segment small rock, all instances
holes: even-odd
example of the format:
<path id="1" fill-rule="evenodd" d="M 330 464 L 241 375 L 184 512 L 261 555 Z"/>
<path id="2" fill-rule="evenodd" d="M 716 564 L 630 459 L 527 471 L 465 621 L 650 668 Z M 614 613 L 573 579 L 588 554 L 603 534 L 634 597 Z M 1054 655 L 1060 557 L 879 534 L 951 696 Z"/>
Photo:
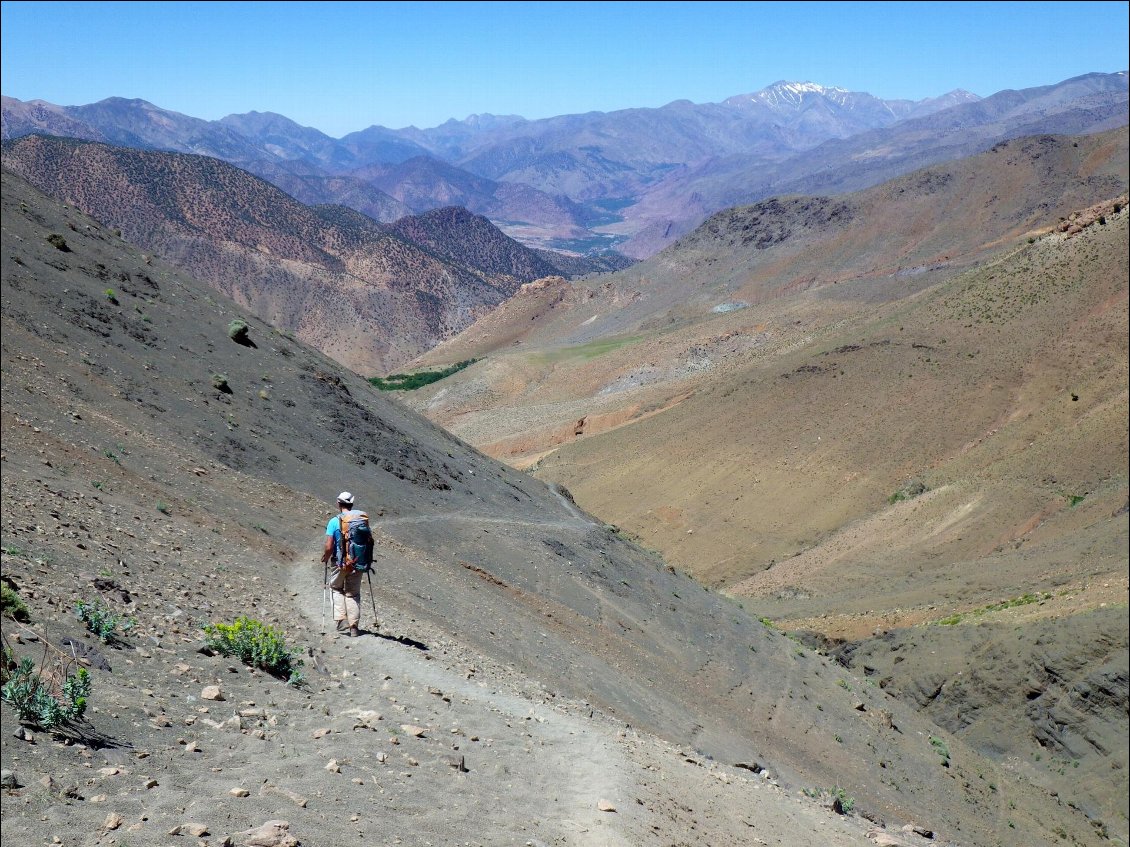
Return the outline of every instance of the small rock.
<path id="1" fill-rule="evenodd" d="M 414 737 L 419 738 L 425 737 L 426 729 L 419 726 L 408 724 L 402 724 L 400 727 L 403 732 Z"/>
<path id="2" fill-rule="evenodd" d="M 201 693 L 201 698 L 205 700 L 214 701 L 223 701 L 226 699 L 222 692 L 221 688 L 217 685 L 205 686 Z"/>
<path id="3" fill-rule="evenodd" d="M 189 822 L 184 824 L 179 825 L 168 833 L 170 835 L 187 835 L 195 837 L 200 837 L 208 834 L 208 827 L 201 823 L 193 822 Z"/>
<path id="4" fill-rule="evenodd" d="M 312 732 L 312 738 L 319 739 L 331 733 L 333 729 L 327 728 L 320 728 Z"/>
<path id="5" fill-rule="evenodd" d="M 336 759 L 332 759 L 324 767 L 325 770 L 335 773 L 340 773 L 341 769 Z"/>
<path id="6" fill-rule="evenodd" d="M 124 818 L 120 815 L 116 813 L 109 813 L 106 818 L 103 824 L 103 830 L 108 832 L 118 829 L 124 822 Z"/>
<path id="7" fill-rule="evenodd" d="M 250 791 L 244 788 L 237 787 L 229 790 L 229 794 L 232 796 L 242 798 L 250 796 Z"/>
<path id="8" fill-rule="evenodd" d="M 108 777 L 120 774 L 121 770 L 115 767 L 105 767 L 100 769 L 100 774 L 104 777 Z"/>
<path id="9" fill-rule="evenodd" d="M 905 841 L 882 830 L 874 829 L 867 832 L 867 837 L 873 841 L 880 847 L 908 847 Z"/>
<path id="10" fill-rule="evenodd" d="M 35 743 L 35 736 L 33 732 L 22 726 L 19 726 L 12 735 L 17 739 L 32 743 Z"/>
<path id="11" fill-rule="evenodd" d="M 16 789 L 20 787 L 20 785 L 13 771 L 5 769 L 0 772 L 0 788 L 7 789 Z"/>
<path id="12" fill-rule="evenodd" d="M 155 788 L 159 786 L 158 780 L 154 779 L 148 779 L 144 784 L 144 789 L 149 790 Z"/>
<path id="13" fill-rule="evenodd" d="M 236 836 L 244 847 L 299 847 L 298 839 L 289 834 L 289 822 L 280 820 L 271 820 L 257 827 L 245 831 Z"/>
<path id="14" fill-rule="evenodd" d="M 614 804 L 606 800 L 602 799 L 598 801 L 597 806 L 598 811 L 615 813 L 617 810 Z"/>

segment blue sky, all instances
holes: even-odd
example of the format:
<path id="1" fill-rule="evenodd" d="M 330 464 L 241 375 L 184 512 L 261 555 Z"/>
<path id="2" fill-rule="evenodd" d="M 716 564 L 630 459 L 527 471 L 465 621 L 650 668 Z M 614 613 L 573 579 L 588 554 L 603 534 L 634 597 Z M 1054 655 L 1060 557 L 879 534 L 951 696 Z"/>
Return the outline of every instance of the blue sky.
<path id="1" fill-rule="evenodd" d="M 983 96 L 1005 89 L 1050 84 L 1085 73 L 1128 69 L 1128 2 L 891 3 L 645 3 L 124 2 L 20 2 L 0 3 L 0 87 L 5 95 L 77 106 L 112 96 L 139 97 L 164 108 L 207 119 L 253 110 L 277 112 L 336 137 L 373 125 L 430 127 L 475 113 L 518 114 L 528 118 L 636 107 L 656 107 L 680 98 L 703 104 L 758 90 L 778 80 L 812 81 L 893 98 L 922 99 L 960 87 Z"/>

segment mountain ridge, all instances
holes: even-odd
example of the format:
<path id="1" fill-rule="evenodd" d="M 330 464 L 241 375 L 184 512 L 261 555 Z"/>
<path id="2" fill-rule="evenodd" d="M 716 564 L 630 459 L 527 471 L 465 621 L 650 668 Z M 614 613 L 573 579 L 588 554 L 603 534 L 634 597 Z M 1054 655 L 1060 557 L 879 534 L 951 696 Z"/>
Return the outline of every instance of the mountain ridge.
<path id="1" fill-rule="evenodd" d="M 369 127 L 336 140 L 282 117 L 250 112 L 207 123 L 122 97 L 83 107 L 32 107 L 8 97 L 3 102 L 5 140 L 40 129 L 142 147 L 158 146 L 218 156 L 298 191 L 295 177 L 365 179 L 364 170 L 379 165 L 382 172 L 423 155 L 443 162 L 435 174 L 413 185 L 384 186 L 414 197 L 414 211 L 450 205 L 452 176 L 438 173 L 453 167 L 464 171 L 455 183 L 484 179 L 522 187 L 522 193 L 508 196 L 497 186 L 469 206 L 530 246 L 584 253 L 615 248 L 637 259 L 649 256 L 717 210 L 779 193 L 830 191 L 837 179 L 849 191 L 943 159 L 963 156 L 1009 137 L 1045 132 L 1080 133 L 1086 112 L 1106 112 L 1107 119 L 1126 123 L 1126 73 L 1085 75 L 1053 85 L 997 94 L 971 103 L 966 93 L 954 92 L 916 102 L 885 100 L 860 92 L 823 96 L 842 89 L 811 85 L 799 109 L 778 110 L 752 100 L 759 92 L 730 98 L 744 104 L 674 102 L 659 108 L 560 116 L 533 121 L 511 116 L 477 116 L 430 129 Z M 1059 100 L 1059 114 L 1032 114 L 1027 121 L 1000 122 L 992 114 L 960 109 L 986 101 L 1014 98 Z M 968 125 L 950 130 L 970 137 L 937 144 L 894 130 L 907 121 L 929 121 L 956 109 Z M 339 197 L 330 185 L 308 201 L 373 207 L 356 184 L 341 184 Z M 830 144 L 817 155 L 835 161 L 833 179 L 820 188 L 812 180 L 823 172 L 808 154 Z M 835 144 L 862 134 L 874 136 L 869 151 L 837 151 Z M 858 158 L 864 152 L 885 161 L 882 172 L 856 174 Z M 902 149 L 901 155 L 880 154 L 886 145 Z M 773 86 L 760 91 L 770 98 Z"/>
<path id="2" fill-rule="evenodd" d="M 335 354 L 346 365 L 368 373 L 387 370 L 461 326 L 480 310 L 498 303 L 550 265 L 491 226 L 447 231 L 447 239 L 525 257 L 520 278 L 508 273 L 488 273 L 452 261 L 453 249 L 443 258 L 364 217 L 321 214 L 254 176 L 211 157 L 112 147 L 96 143 L 27 136 L 4 146 L 4 162 L 46 189 L 124 232 L 127 238 L 190 269 L 273 323 Z"/>

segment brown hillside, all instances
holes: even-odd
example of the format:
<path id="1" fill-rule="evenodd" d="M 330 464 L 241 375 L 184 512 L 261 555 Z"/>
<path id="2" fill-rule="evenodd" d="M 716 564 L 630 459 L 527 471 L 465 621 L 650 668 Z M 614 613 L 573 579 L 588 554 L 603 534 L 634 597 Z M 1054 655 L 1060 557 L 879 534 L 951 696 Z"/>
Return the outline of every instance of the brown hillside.
<path id="1" fill-rule="evenodd" d="M 342 219 L 332 221 L 265 182 L 223 162 L 206 157 L 129 149 L 32 135 L 4 145 L 4 162 L 40 189 L 122 231 L 125 238 L 182 266 L 265 319 L 362 373 L 384 372 L 454 333 L 511 294 L 520 283 L 539 277 L 541 259 L 517 245 L 539 269 L 521 277 L 478 270 L 441 257 L 371 224 L 356 225 Z M 446 237 L 458 242 L 461 233 L 449 229 Z M 510 241 L 495 230 L 498 240 Z"/>
<path id="2" fill-rule="evenodd" d="M 496 354 L 465 373 L 408 399 L 415 407 L 492 454 L 523 467 L 581 432 L 588 436 L 667 407 L 726 374 L 815 339 L 827 328 L 868 313 L 876 304 L 910 296 L 955 275 L 1033 233 L 1050 228 L 1073 211 L 1118 194 L 1127 184 L 1127 135 L 1125 129 L 1080 139 L 1043 137 L 1007 143 L 982 156 L 913 174 L 863 193 L 836 198 L 784 198 L 722 213 L 662 254 L 628 270 L 556 290 L 527 289 L 456 338 L 427 353 L 413 364 L 432 366 Z"/>
<path id="3" fill-rule="evenodd" d="M 430 356 L 437 361 L 472 349 L 487 359 L 406 399 L 481 448 L 570 488 L 578 502 L 700 578 L 792 631 L 849 643 L 845 659 L 990 755 L 1024 761 L 1022 771 L 1108 820 L 1120 807 L 1126 763 L 1127 429 L 1127 197 L 1065 205 L 1111 183 L 1090 180 L 1105 169 L 1124 187 L 1125 131 L 1104 137 L 1019 141 L 946 170 L 932 169 L 858 196 L 785 200 L 725 215 L 663 255 L 598 284 L 528 290 Z M 962 627 L 944 640 L 918 628 L 955 616 Z M 970 682 L 970 656 L 978 657 L 978 679 L 994 679 L 995 701 Z M 1016 637 L 975 625 L 1017 623 Z M 1039 646 L 1063 644 L 1066 656 Z"/>
<path id="4" fill-rule="evenodd" d="M 977 628 L 949 641 L 914 631 L 866 648 L 858 668 L 886 669 L 886 684 L 983 749 L 1032 763 L 1055 754 L 1039 771 L 1043 783 L 1111 816 L 1127 786 L 1109 770 L 1125 773 L 1127 538 L 1127 222 L 1124 208 L 1075 235 L 1052 234 L 922 295 L 879 310 L 872 320 L 840 331 L 711 385 L 664 414 L 562 448 L 541 462 L 538 475 L 567 484 L 587 508 L 604 515 L 700 578 L 719 585 L 787 628 L 849 640 L 956 617 L 968 625 L 981 623 L 980 610 L 1038 599 L 1041 617 L 1013 640 Z M 987 705 L 967 663 L 974 654 L 977 668 L 1002 694 Z M 1069 652 L 1046 658 L 1038 646 L 1053 637 Z M 1089 688 L 1106 693 L 1094 700 L 1072 705 Z M 998 613 L 985 620 L 1022 624 Z M 1082 770 L 1062 779 L 1063 763 Z"/>

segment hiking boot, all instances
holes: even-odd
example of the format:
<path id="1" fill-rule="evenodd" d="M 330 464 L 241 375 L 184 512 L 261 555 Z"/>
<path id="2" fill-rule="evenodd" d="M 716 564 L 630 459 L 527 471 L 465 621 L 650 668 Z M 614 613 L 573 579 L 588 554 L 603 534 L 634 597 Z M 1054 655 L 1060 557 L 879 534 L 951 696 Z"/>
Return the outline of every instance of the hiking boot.
<path id="1" fill-rule="evenodd" d="M 360 636 L 359 629 L 357 625 L 352 625 L 349 629 L 349 637 L 355 638 Z"/>
<path id="2" fill-rule="evenodd" d="M 341 632 L 345 631 L 347 627 L 347 623 L 346 619 L 336 620 L 336 631 Z"/>

